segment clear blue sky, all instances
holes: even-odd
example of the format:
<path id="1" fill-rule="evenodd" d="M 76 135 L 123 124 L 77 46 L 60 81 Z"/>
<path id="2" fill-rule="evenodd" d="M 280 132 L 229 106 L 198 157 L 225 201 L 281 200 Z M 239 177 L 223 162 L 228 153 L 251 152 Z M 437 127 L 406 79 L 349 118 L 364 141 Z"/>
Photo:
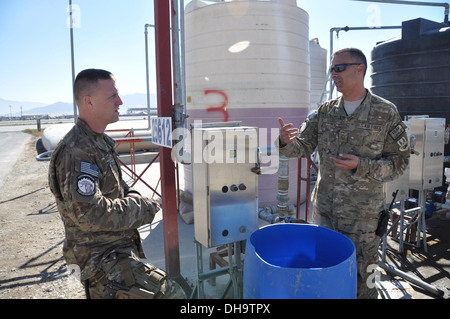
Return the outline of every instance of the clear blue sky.
<path id="1" fill-rule="evenodd" d="M 0 0 L 0 98 L 9 100 L 41 102 L 50 104 L 58 101 L 72 102 L 71 88 L 72 82 L 70 47 L 70 30 L 68 26 L 68 0 Z M 116 75 L 121 94 L 146 93 L 145 63 L 144 24 L 154 24 L 153 7 L 153 0 L 73 0 L 75 19 L 74 37 L 75 51 L 75 72 L 91 67 L 108 69 Z M 321 46 L 329 50 L 330 34 L 329 30 L 333 27 L 360 27 L 379 22 L 382 26 L 391 25 L 401 25 L 402 21 L 421 17 L 432 20 L 442 22 L 444 18 L 444 9 L 440 7 L 409 6 L 389 4 L 377 4 L 347 0 L 297 0 L 298 5 L 310 14 L 310 38 L 319 38 Z M 341 32 L 339 39 L 335 41 L 335 49 L 352 46 L 361 48 L 370 58 L 370 51 L 377 42 L 400 36 L 400 29 L 387 31 L 359 31 Z M 150 46 L 150 60 L 154 61 L 154 48 Z M 155 93 L 155 81 L 152 76 L 152 92 Z M 154 39 L 150 32 L 150 40 Z"/>

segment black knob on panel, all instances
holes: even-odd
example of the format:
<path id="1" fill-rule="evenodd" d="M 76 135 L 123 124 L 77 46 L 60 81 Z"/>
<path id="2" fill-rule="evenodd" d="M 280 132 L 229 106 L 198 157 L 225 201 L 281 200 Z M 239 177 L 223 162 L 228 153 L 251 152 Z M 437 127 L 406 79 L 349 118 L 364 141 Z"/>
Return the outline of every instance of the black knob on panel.
<path id="1" fill-rule="evenodd" d="M 247 189 L 246 185 L 241 183 L 238 188 L 239 188 L 239 190 L 243 191 Z"/>

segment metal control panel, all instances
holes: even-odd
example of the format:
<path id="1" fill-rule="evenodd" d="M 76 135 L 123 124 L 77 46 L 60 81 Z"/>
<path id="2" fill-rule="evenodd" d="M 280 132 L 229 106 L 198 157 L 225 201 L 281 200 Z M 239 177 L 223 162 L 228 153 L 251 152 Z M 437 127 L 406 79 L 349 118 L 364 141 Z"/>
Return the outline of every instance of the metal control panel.
<path id="1" fill-rule="evenodd" d="M 412 146 L 417 153 L 411 155 L 410 162 L 410 183 L 409 188 L 417 190 L 424 190 L 442 186 L 443 182 L 443 169 L 445 138 L 445 118 L 412 118 L 408 120 L 411 125 L 411 135 L 416 144 Z"/>
<path id="2" fill-rule="evenodd" d="M 258 175 L 252 172 L 258 162 L 258 129 L 254 127 L 194 127 L 191 134 L 192 142 L 192 170 L 194 219 L 195 239 L 206 247 L 213 247 L 238 241 L 245 240 L 258 226 Z"/>

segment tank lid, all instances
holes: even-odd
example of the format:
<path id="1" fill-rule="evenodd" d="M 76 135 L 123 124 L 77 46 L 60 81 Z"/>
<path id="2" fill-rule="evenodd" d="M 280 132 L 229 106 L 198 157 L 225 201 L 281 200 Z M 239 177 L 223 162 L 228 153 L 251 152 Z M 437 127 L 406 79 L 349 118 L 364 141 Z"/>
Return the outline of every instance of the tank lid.
<path id="1" fill-rule="evenodd" d="M 433 21 L 421 18 L 402 22 L 402 40 L 413 40 L 418 38 L 426 32 L 433 30 L 439 29 L 447 25 Z"/>

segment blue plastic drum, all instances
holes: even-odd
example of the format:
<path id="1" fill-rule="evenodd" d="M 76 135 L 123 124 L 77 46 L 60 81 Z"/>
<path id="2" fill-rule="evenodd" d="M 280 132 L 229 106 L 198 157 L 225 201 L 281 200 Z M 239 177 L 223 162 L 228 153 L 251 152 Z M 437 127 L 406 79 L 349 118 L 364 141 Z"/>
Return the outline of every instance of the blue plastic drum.
<path id="1" fill-rule="evenodd" d="M 356 299 L 357 285 L 357 277 L 355 247 L 352 241 L 347 237 L 335 231 L 323 227 L 306 224 L 275 224 L 258 229 L 251 234 L 247 241 L 244 266 L 244 298 L 249 299 Z"/>

